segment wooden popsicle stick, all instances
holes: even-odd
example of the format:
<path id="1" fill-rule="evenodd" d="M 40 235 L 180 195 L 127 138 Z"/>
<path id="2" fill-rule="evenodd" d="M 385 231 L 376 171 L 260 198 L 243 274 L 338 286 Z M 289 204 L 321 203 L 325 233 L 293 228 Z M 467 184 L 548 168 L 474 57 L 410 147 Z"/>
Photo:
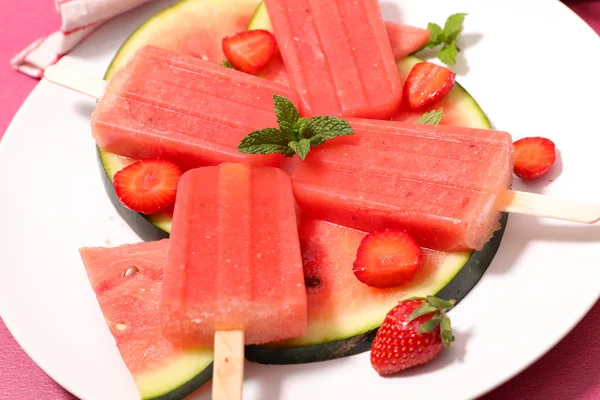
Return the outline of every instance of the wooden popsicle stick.
<path id="1" fill-rule="evenodd" d="M 518 191 L 504 190 L 500 195 L 496 205 L 498 210 L 508 212 L 588 224 L 592 224 L 600 221 L 600 204 L 588 203 L 572 200 L 560 199 L 548 196 Z M 84 76 L 76 72 L 58 65 L 53 65 L 46 69 L 44 77 L 51 82 L 67 88 L 98 99 L 103 95 L 106 88 L 107 82 L 103 80 Z"/>
<path id="2" fill-rule="evenodd" d="M 106 89 L 107 83 L 106 81 L 94 77 L 90 77 L 63 67 L 59 65 L 53 65 L 46 68 L 44 72 L 44 78 L 53 83 L 94 98 L 98 99 L 102 97 Z"/>
<path id="3" fill-rule="evenodd" d="M 244 331 L 232 330 L 230 331 L 218 331 L 215 333 L 214 346 L 214 354 L 213 375 L 212 400 L 240 400 L 242 397 L 242 386 L 244 367 Z"/>
<path id="4" fill-rule="evenodd" d="M 574 200 L 562 199 L 549 196 L 525 192 L 509 190 L 504 190 L 499 196 L 496 206 L 500 211 L 523 214 L 573 222 L 589 224 L 593 224 L 600 221 L 600 204 L 583 202 Z"/>

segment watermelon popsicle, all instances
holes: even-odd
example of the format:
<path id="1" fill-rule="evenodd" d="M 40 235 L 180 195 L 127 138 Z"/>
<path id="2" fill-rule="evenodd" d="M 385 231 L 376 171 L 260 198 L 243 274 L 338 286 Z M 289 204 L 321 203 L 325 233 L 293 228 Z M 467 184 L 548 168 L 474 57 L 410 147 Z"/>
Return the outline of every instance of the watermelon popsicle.
<path id="1" fill-rule="evenodd" d="M 183 347 L 209 345 L 214 342 L 215 353 L 213 391 L 213 399 L 228 399 L 241 398 L 241 386 L 243 374 L 243 345 L 269 342 L 303 335 L 307 328 L 307 303 L 294 200 L 289 176 L 281 170 L 273 167 L 254 167 L 242 164 L 225 163 L 218 166 L 194 169 L 184 173 L 179 182 L 163 282 L 160 308 L 163 331 L 167 339 Z"/>
<path id="2" fill-rule="evenodd" d="M 273 112 L 273 94 L 283 96 L 295 103 L 296 96 L 289 88 L 203 60 L 148 45 L 138 50 L 132 59 L 114 75 L 109 82 L 92 115 L 92 133 L 99 147 L 107 152 L 137 159 L 152 158 L 167 159 L 176 163 L 184 170 L 204 166 L 215 165 L 225 162 L 237 162 L 265 165 L 278 166 L 284 157 L 277 155 L 246 156 L 235 149 L 241 139 L 254 130 L 277 126 L 276 116 Z"/>
<path id="3" fill-rule="evenodd" d="M 291 85 L 299 97 L 301 114 L 305 116 L 321 115 L 389 119 L 400 104 L 402 97 L 402 85 L 377 0 L 265 0 L 267 9 Z"/>
<path id="4" fill-rule="evenodd" d="M 293 194 L 289 176 L 281 170 L 271 167 L 251 167 L 246 165 L 227 163 L 219 166 L 198 168 L 184 173 L 179 183 L 165 270 L 161 308 L 165 334 L 170 340 L 185 345 L 210 345 L 216 330 L 244 330 L 246 344 L 263 343 L 303 335 L 307 324 L 307 305 Z"/>
<path id="5" fill-rule="evenodd" d="M 404 229 L 416 239 L 421 246 L 443 251 L 481 249 L 499 227 L 500 214 L 496 206 L 499 196 L 512 185 L 513 148 L 511 136 L 506 132 L 434 125 L 425 125 L 400 122 L 348 119 L 356 135 L 335 139 L 325 145 L 310 152 L 304 162 L 300 162 L 292 174 L 295 197 L 302 211 L 316 218 L 369 232 L 387 228 Z"/>

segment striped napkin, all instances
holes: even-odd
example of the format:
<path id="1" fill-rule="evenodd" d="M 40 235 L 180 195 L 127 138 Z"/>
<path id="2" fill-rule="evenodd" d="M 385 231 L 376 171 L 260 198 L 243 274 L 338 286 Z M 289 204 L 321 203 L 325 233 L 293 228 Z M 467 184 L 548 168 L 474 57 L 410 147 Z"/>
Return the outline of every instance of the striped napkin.
<path id="1" fill-rule="evenodd" d="M 12 59 L 10 64 L 17 70 L 33 77 L 41 78 L 46 67 L 56 63 L 59 59 L 70 51 L 100 25 L 113 17 L 149 1 L 150 0 L 55 0 L 55 6 L 62 19 L 61 29 L 46 37 L 36 40 Z"/>

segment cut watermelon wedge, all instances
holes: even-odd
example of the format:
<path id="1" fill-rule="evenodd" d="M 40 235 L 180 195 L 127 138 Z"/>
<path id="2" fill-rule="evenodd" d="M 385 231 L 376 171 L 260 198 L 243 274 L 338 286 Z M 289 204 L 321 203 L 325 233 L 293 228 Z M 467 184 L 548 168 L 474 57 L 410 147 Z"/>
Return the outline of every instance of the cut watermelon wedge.
<path id="1" fill-rule="evenodd" d="M 484 249 L 471 255 L 467 252 L 445 253 L 423 249 L 423 263 L 413 280 L 402 286 L 386 289 L 378 289 L 367 286 L 356 279 L 352 269 L 359 245 L 366 233 L 346 228 L 323 221 L 309 219 L 302 222 L 299 228 L 307 290 L 308 312 L 309 320 L 307 334 L 301 337 L 261 346 L 247 346 L 246 358 L 254 362 L 269 364 L 291 364 L 323 361 L 348 356 L 370 350 L 373 339 L 386 314 L 401 300 L 414 296 L 423 296 L 435 294 L 440 298 L 462 300 L 483 274 L 491 262 L 499 246 L 503 231 L 498 231 Z M 506 214 L 502 221 L 504 227 Z"/>
<path id="2" fill-rule="evenodd" d="M 203 348 L 184 350 L 175 347 L 163 337 L 160 324 L 159 306 L 164 263 L 169 240 L 162 240 L 110 248 L 81 248 L 80 252 L 89 280 L 94 291 L 108 327 L 115 340 L 123 361 L 131 373 L 143 399 L 168 399 L 183 398 L 212 378 L 212 368 L 213 354 L 212 349 Z"/>

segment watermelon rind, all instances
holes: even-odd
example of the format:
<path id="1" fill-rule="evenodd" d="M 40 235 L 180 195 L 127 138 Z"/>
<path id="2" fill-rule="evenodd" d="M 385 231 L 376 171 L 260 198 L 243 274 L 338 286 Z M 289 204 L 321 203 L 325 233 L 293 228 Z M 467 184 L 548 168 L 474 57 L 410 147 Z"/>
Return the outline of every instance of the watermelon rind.
<path id="1" fill-rule="evenodd" d="M 213 353 L 202 349 L 187 351 L 169 364 L 160 368 L 136 376 L 136 384 L 143 400 L 170 400 L 183 399 L 198 389 L 212 378 L 213 368 Z"/>

